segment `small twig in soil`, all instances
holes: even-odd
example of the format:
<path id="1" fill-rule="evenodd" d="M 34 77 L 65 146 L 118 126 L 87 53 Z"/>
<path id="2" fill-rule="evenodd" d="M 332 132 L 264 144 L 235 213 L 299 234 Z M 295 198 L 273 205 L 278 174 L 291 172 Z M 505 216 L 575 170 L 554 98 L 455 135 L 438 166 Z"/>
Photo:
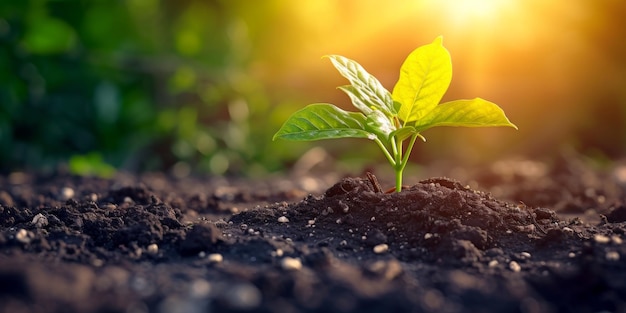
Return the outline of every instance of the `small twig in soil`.
<path id="1" fill-rule="evenodd" d="M 536 220 L 534 216 L 530 215 L 529 218 L 531 221 L 539 231 L 541 233 L 544 235 L 548 234 L 547 233 L 542 227 Z"/>
<path id="2" fill-rule="evenodd" d="M 368 179 L 374 188 L 376 193 L 383 193 L 383 191 L 375 175 L 370 172 L 366 172 L 366 175 Z"/>

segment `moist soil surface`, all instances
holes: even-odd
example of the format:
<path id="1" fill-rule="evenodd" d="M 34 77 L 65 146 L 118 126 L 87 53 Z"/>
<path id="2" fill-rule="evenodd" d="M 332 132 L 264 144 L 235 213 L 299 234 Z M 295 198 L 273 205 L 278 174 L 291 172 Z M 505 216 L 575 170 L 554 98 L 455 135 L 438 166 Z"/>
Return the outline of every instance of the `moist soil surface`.
<path id="1" fill-rule="evenodd" d="M 626 312 L 626 165 L 595 166 L 578 156 L 565 156 L 550 163 L 512 159 L 471 171 L 456 169 L 441 171 L 451 178 L 426 178 L 406 187 L 401 193 L 385 193 L 373 175 L 341 178 L 333 176 L 274 177 L 261 181 L 215 178 L 173 178 L 163 174 L 119 175 L 112 179 L 76 177 L 59 173 L 52 175 L 13 173 L 0 177 L 0 312 L 278 312 Z"/>

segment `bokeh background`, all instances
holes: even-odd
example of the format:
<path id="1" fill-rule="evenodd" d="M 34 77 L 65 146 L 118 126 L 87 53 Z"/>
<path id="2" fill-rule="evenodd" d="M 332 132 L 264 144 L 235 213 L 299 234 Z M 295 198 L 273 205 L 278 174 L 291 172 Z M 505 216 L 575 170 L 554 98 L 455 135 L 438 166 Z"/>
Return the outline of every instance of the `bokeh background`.
<path id="1" fill-rule="evenodd" d="M 111 175 L 116 169 L 135 171 L 170 171 L 180 176 L 196 173 L 260 176 L 290 168 L 303 154 L 318 146 L 339 163 L 355 170 L 385 161 L 375 144 L 358 140 L 347 140 L 307 143 L 271 142 L 272 135 L 291 113 L 309 103 L 330 102 L 352 111 L 348 97 L 335 87 L 347 83 L 321 55 L 341 54 L 359 62 L 391 91 L 403 59 L 414 49 L 441 35 L 452 56 L 454 76 L 445 100 L 481 97 L 499 104 L 520 130 L 505 128 L 466 129 L 438 128 L 424 132 L 428 142 L 417 144 L 412 157 L 414 164 L 426 164 L 445 159 L 459 164 L 476 165 L 516 155 L 538 158 L 558 154 L 561 149 L 572 149 L 595 158 L 609 160 L 626 156 L 626 4 L 621 0 L 421 0 L 401 1 L 349 0 L 261 1 L 227 0 L 5 0 L 0 2 L 0 171 L 54 169 L 62 165 L 79 174 Z"/>

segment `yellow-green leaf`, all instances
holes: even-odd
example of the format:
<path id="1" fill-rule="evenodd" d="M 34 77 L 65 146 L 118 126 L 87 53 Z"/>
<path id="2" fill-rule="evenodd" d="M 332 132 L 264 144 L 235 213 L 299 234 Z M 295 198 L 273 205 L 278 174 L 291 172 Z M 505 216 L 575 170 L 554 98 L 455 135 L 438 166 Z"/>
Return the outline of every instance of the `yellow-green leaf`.
<path id="1" fill-rule="evenodd" d="M 517 129 L 517 126 L 510 122 L 501 108 L 496 104 L 480 98 L 468 100 L 457 100 L 439 104 L 422 119 L 415 124 L 415 128 L 420 132 L 429 128 L 437 126 L 452 126 L 475 127 L 506 126 Z"/>
<path id="2" fill-rule="evenodd" d="M 449 86 L 452 76 L 452 71 L 451 58 L 449 52 L 442 46 L 442 37 L 440 36 L 430 44 L 419 47 L 410 54 L 402 65 L 399 79 L 394 88 L 392 94 L 393 100 L 400 102 L 399 118 L 405 122 L 418 121 L 436 107 Z"/>

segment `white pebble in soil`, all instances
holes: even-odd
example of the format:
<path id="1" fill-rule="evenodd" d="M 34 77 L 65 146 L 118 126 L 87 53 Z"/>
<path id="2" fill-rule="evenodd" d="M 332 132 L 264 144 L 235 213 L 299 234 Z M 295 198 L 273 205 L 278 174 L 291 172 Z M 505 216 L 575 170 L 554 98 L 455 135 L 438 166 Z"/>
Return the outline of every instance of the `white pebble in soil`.
<path id="1" fill-rule="evenodd" d="M 30 243 L 33 238 L 34 238 L 34 234 L 31 232 L 24 229 L 19 229 L 15 236 L 16 240 L 20 242 L 21 243 L 26 244 Z"/>
<path id="2" fill-rule="evenodd" d="M 210 263 L 220 263 L 223 261 L 223 257 L 221 254 L 217 253 L 213 253 L 208 255 L 208 259 Z"/>
<path id="3" fill-rule="evenodd" d="M 44 227 L 48 225 L 48 221 L 47 217 L 40 213 L 38 213 L 38 214 L 34 216 L 31 222 L 34 225 L 38 228 Z"/>
<path id="4" fill-rule="evenodd" d="M 596 243 L 603 244 L 609 243 L 611 239 L 608 237 L 604 235 L 599 234 L 595 234 L 597 235 L 594 235 L 594 240 Z"/>
<path id="5" fill-rule="evenodd" d="M 278 222 L 281 223 L 288 223 L 289 221 L 289 219 L 288 218 L 284 216 L 280 216 L 278 219 Z"/>
<path id="6" fill-rule="evenodd" d="M 241 283 L 227 289 L 223 291 L 222 296 L 225 303 L 232 309 L 244 311 L 245 310 L 252 310 L 258 307 L 261 303 L 262 299 L 262 295 L 258 288 L 252 284 L 246 283 Z"/>
<path id="7" fill-rule="evenodd" d="M 615 251 L 607 251 L 605 255 L 606 260 L 611 261 L 619 261 L 620 257 L 619 253 Z"/>
<path id="8" fill-rule="evenodd" d="M 513 271 L 514 272 L 520 272 L 521 270 L 521 266 L 515 261 L 511 261 L 509 264 L 509 269 Z"/>
<path id="9" fill-rule="evenodd" d="M 623 241 L 619 236 L 615 235 L 613 235 L 612 237 L 611 235 L 611 240 L 614 244 L 619 245 L 620 245 L 624 242 Z"/>
<path id="10" fill-rule="evenodd" d="M 74 197 L 75 193 L 73 189 L 69 187 L 63 187 L 61 190 L 60 194 L 59 196 L 61 200 L 66 201 Z"/>
<path id="11" fill-rule="evenodd" d="M 189 289 L 189 293 L 191 297 L 198 298 L 204 298 L 210 295 L 210 294 L 212 290 L 212 285 L 207 280 L 201 279 L 196 279 L 190 284 Z"/>
<path id="12" fill-rule="evenodd" d="M 386 252 L 390 249 L 389 248 L 387 244 L 380 244 L 375 246 L 374 245 L 373 252 L 377 254 L 381 254 Z"/>
<path id="13" fill-rule="evenodd" d="M 281 267 L 285 270 L 290 270 L 296 271 L 301 269 L 302 268 L 302 264 L 300 260 L 301 259 L 296 258 L 286 257 L 281 260 Z"/>
<path id="14" fill-rule="evenodd" d="M 158 252 L 159 248 L 157 244 L 151 244 L 147 246 L 147 252 L 152 255 L 156 255 Z"/>

